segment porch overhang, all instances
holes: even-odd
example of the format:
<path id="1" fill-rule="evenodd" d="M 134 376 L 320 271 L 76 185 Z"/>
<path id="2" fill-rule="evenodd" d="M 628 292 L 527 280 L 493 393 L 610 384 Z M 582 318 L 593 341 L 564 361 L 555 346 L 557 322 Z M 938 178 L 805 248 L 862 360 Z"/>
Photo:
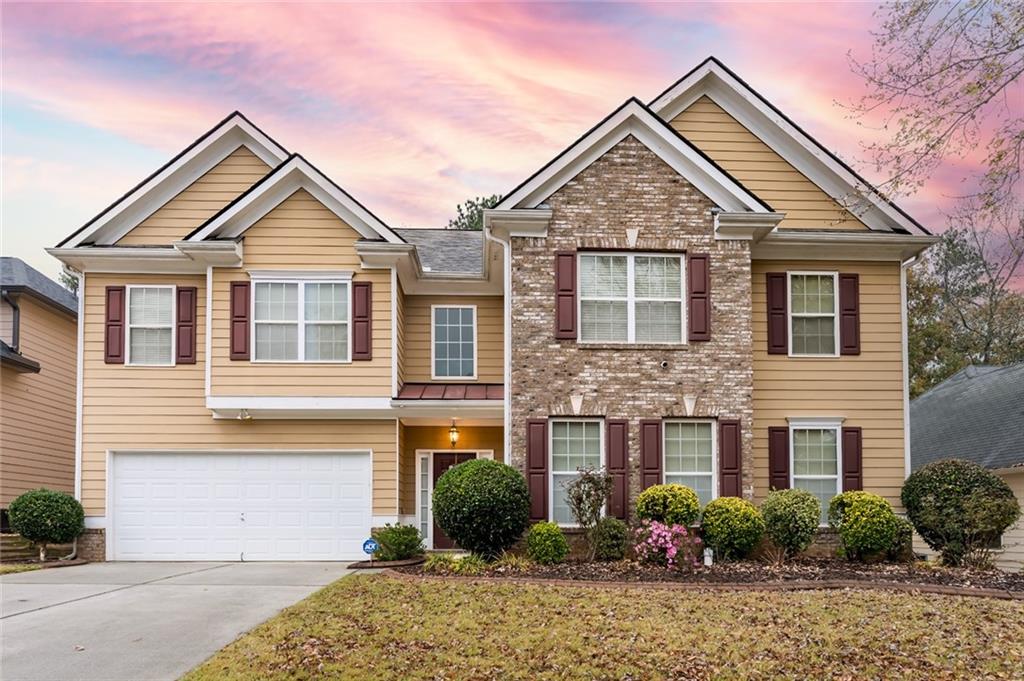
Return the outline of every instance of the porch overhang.
<path id="1" fill-rule="evenodd" d="M 470 419 L 481 421 L 503 418 L 504 399 L 470 400 L 466 399 L 412 400 L 394 399 L 387 397 L 278 397 L 223 396 L 207 396 L 206 405 L 215 419 L 230 419 L 243 421 L 273 419 L 283 420 L 362 419 Z"/>

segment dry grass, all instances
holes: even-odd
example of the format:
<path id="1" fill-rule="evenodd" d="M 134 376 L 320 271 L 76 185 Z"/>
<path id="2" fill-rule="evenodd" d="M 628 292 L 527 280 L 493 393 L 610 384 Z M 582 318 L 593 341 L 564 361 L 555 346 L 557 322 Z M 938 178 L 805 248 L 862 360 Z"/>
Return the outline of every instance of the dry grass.
<path id="1" fill-rule="evenodd" d="M 732 592 L 726 591 L 686 592 L 644 588 L 542 585 L 403 580 L 378 575 L 344 578 L 248 633 L 186 676 L 186 680 L 289 678 L 362 679 L 628 679 L 909 678 L 946 679 L 1019 678 L 1024 665 L 1024 602 L 871 591 Z"/>
<path id="2" fill-rule="evenodd" d="M 40 569 L 41 566 L 37 564 L 25 563 L 10 563 L 8 564 L 0 564 L 0 575 L 14 574 L 36 570 Z"/>

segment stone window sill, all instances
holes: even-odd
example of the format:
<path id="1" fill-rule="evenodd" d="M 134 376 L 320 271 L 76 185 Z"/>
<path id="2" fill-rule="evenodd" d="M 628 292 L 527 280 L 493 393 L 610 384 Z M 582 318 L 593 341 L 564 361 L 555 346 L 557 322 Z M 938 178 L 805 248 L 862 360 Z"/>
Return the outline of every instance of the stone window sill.
<path id="1" fill-rule="evenodd" d="M 662 344 L 640 343 L 591 343 L 575 342 L 576 347 L 585 350 L 642 350 L 665 351 L 688 351 L 692 348 L 690 344 Z"/>

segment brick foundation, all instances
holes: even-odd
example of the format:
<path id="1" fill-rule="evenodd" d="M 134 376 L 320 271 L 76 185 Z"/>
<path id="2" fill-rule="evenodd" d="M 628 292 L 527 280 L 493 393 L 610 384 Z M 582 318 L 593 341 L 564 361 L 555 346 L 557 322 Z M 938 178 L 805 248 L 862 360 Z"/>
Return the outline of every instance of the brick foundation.
<path id="1" fill-rule="evenodd" d="M 105 529 L 87 529 L 78 537 L 77 544 L 77 552 L 78 558 L 89 561 L 97 562 L 106 560 L 105 545 Z"/>
<path id="2" fill-rule="evenodd" d="M 511 447 L 507 461 L 524 471 L 526 420 L 573 413 L 570 395 L 583 395 L 580 415 L 629 420 L 629 506 L 640 491 L 640 419 L 686 416 L 683 395 L 697 396 L 693 417 L 740 419 L 742 432 L 743 497 L 753 499 L 752 411 L 753 361 L 751 319 L 751 256 L 747 242 L 714 240 L 712 202 L 632 136 L 626 138 L 546 200 L 553 214 L 546 238 L 513 237 L 511 250 L 512 324 L 511 355 Z M 554 339 L 554 260 L 556 250 L 609 249 L 710 253 L 712 315 L 710 341 L 674 346 L 617 345 L 583 346 L 572 340 Z M 627 229 L 640 230 L 634 248 L 628 246 Z"/>

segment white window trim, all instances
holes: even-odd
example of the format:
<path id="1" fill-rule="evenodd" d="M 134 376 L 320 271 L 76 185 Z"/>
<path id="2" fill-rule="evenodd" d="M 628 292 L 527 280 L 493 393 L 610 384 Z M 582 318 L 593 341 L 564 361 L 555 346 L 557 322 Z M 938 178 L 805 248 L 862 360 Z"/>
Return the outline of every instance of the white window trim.
<path id="1" fill-rule="evenodd" d="M 176 365 L 176 331 L 177 323 L 176 311 L 177 304 L 176 297 L 176 285 L 156 284 L 152 285 L 146 284 L 131 284 L 126 286 L 125 313 L 125 365 L 139 367 L 172 367 Z M 171 319 L 169 327 L 171 332 L 171 344 L 170 361 L 166 363 L 142 363 L 132 362 L 131 355 L 131 334 L 133 326 L 131 322 L 131 301 L 132 291 L 138 289 L 171 289 Z M 150 325 L 138 325 L 138 328 L 168 328 L 163 325 L 156 326 Z"/>
<path id="2" fill-rule="evenodd" d="M 840 356 L 840 340 L 838 271 L 793 271 L 787 273 L 787 322 L 788 356 L 799 358 L 832 358 Z M 833 289 L 834 303 L 832 316 L 834 324 L 834 352 L 821 354 L 793 354 L 793 324 L 792 280 L 794 276 L 830 276 L 833 280 Z M 819 317 L 817 318 L 831 316 L 827 313 L 799 313 L 800 318 Z"/>
<path id="3" fill-rule="evenodd" d="M 713 419 L 672 418 L 663 420 L 662 424 L 661 461 L 662 478 L 667 483 L 668 475 L 707 475 L 707 473 L 668 473 L 666 463 L 666 425 L 672 423 L 707 423 L 711 425 L 712 458 L 712 469 L 710 474 L 712 478 L 712 501 L 720 496 L 719 483 L 719 475 L 718 434 L 717 421 Z"/>
<path id="4" fill-rule="evenodd" d="M 599 346 L 621 344 L 661 345 L 672 347 L 686 345 L 688 341 L 687 326 L 688 313 L 687 304 L 687 269 L 686 254 L 682 252 L 674 252 L 586 251 L 578 251 L 576 259 L 576 284 L 577 296 L 578 344 Z M 679 299 L 681 314 L 680 342 L 636 341 L 635 303 L 652 301 L 665 302 L 676 302 L 675 298 L 636 298 L 635 293 L 635 257 L 679 258 L 680 264 L 680 295 Z M 627 337 L 626 341 L 583 340 L 582 315 L 582 305 L 584 298 L 582 287 L 582 274 L 581 259 L 586 256 L 618 256 L 627 258 L 627 293 L 625 298 L 590 296 L 585 299 L 589 301 L 625 301 L 627 306 Z"/>
<path id="5" fill-rule="evenodd" d="M 602 470 L 606 470 L 606 431 L 604 418 L 570 417 L 549 418 L 548 429 L 547 456 L 547 480 L 548 484 L 547 515 L 549 521 L 554 523 L 553 512 L 553 503 L 555 487 L 554 477 L 556 473 L 562 475 L 574 474 L 579 471 L 555 471 L 553 467 L 553 444 L 554 424 L 574 422 L 581 423 L 595 423 L 599 424 L 600 452 L 600 460 L 598 468 Z M 559 527 L 568 528 L 574 528 L 579 527 L 574 523 L 558 523 Z M 604 515 L 606 509 L 602 509 L 602 516 Z"/>
<path id="6" fill-rule="evenodd" d="M 476 381 L 479 373 L 478 362 L 478 314 L 476 305 L 441 305 L 431 305 L 430 322 L 430 347 L 431 379 L 439 381 Z M 435 315 L 437 309 L 472 309 L 473 351 L 473 372 L 471 376 L 440 376 L 436 374 L 435 356 L 436 352 L 435 340 L 436 322 Z"/>
<path id="7" fill-rule="evenodd" d="M 348 364 L 352 362 L 352 319 L 353 289 L 351 276 L 346 276 L 341 272 L 329 277 L 327 273 L 315 272 L 308 277 L 303 273 L 298 273 L 294 276 L 251 276 L 252 292 L 250 298 L 250 336 L 252 344 L 252 362 L 262 364 Z M 346 288 L 348 317 L 343 321 L 327 321 L 309 322 L 305 321 L 305 288 L 307 284 L 328 284 L 344 284 Z M 293 321 L 283 320 L 257 320 L 255 315 L 256 295 L 256 285 L 274 283 L 297 285 L 297 319 Z M 337 360 L 305 360 L 305 330 L 307 324 L 335 324 L 344 323 L 346 327 L 347 343 L 347 355 L 345 359 Z M 297 359 L 292 360 L 276 359 L 259 359 L 257 354 L 256 337 L 256 324 L 297 324 Z"/>
<path id="8" fill-rule="evenodd" d="M 795 482 L 796 478 L 811 480 L 826 480 L 835 479 L 836 487 L 836 492 L 834 496 L 842 493 L 842 426 L 844 419 L 840 418 L 808 418 L 806 419 L 789 419 L 789 485 L 791 490 L 796 488 Z M 798 430 L 834 430 L 836 435 L 836 476 L 822 475 L 795 475 L 795 442 L 794 433 Z M 819 527 L 826 527 L 828 522 L 820 522 Z M 828 510 L 826 506 L 823 515 L 827 517 Z"/>

